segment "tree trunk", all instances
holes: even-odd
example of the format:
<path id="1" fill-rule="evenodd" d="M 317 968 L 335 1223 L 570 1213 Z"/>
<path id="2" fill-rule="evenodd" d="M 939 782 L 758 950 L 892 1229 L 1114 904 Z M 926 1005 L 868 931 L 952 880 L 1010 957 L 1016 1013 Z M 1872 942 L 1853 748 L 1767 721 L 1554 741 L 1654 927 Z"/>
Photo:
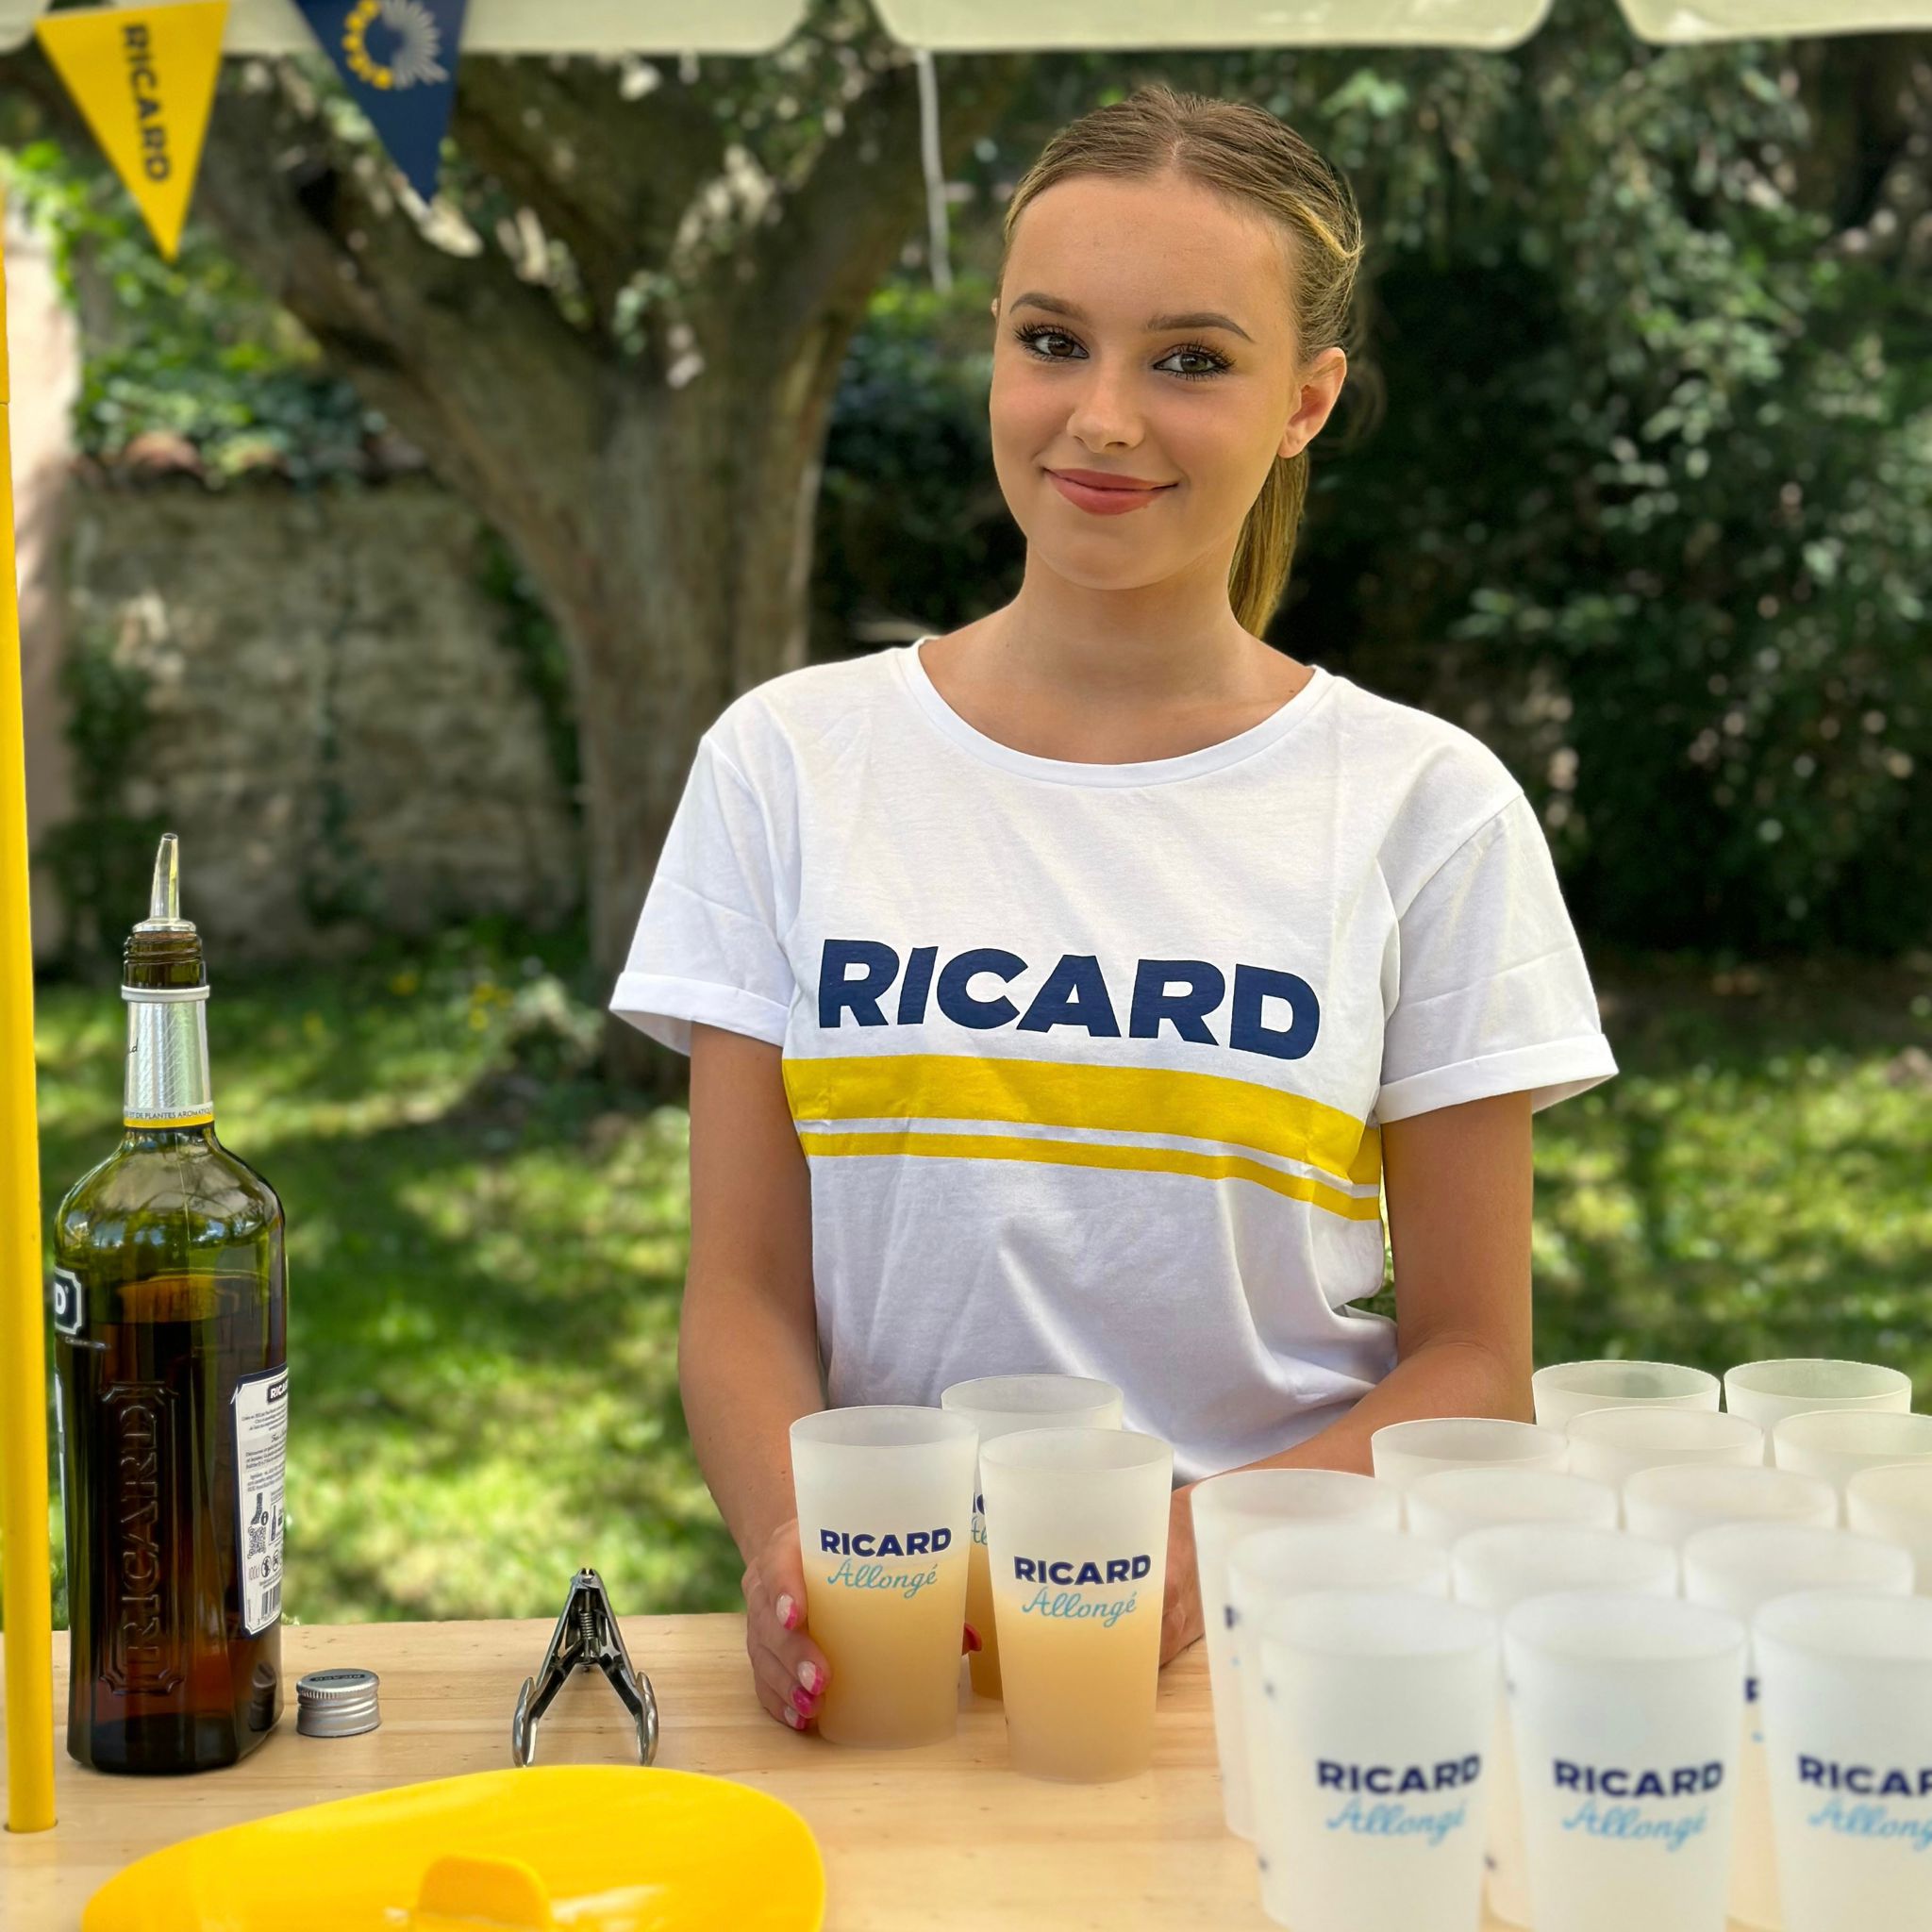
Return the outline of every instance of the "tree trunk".
<path id="1" fill-rule="evenodd" d="M 624 964 L 649 879 L 701 735 L 735 694 L 805 661 L 811 521 L 825 428 L 838 375 L 832 331 L 819 330 L 789 344 L 775 343 L 746 321 L 717 326 L 702 378 L 680 391 L 620 400 L 592 493 L 594 571 L 576 571 L 571 556 L 528 556 L 571 646 L 589 841 L 592 956 L 604 986 Z M 614 1022 L 609 1041 L 615 1065 L 661 1085 L 667 1062 L 626 1025 Z M 836 330 L 839 354 L 850 331 Z"/>

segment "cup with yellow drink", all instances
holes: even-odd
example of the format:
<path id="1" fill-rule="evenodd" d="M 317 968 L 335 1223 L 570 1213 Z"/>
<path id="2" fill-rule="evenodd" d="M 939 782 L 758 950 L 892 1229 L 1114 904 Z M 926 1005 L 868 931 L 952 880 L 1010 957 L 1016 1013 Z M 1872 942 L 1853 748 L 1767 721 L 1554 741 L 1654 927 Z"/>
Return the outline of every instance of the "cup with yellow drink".
<path id="1" fill-rule="evenodd" d="M 981 1467 L 1010 1761 L 1023 1774 L 1074 1783 L 1124 1778 L 1145 1770 L 1152 1757 L 1174 1456 L 1169 1443 L 1121 1428 L 1055 1427 L 1013 1432 L 984 1445 Z"/>
<path id="2" fill-rule="evenodd" d="M 1102 1380 L 1054 1374 L 988 1375 L 955 1383 L 941 1392 L 941 1408 L 965 1417 L 976 1425 L 981 1444 L 1016 1431 L 1054 1426 L 1120 1428 L 1124 1402 L 1119 1389 Z M 969 1666 L 974 1692 L 994 1699 L 1002 1695 L 999 1656 L 988 1560 L 983 1489 L 975 1480 L 967 1586 L 966 1619 L 980 1639 L 981 1648 L 970 1656 Z"/>
<path id="3" fill-rule="evenodd" d="M 883 1405 L 826 1409 L 803 1416 L 791 1425 L 791 1448 L 809 1631 L 831 1668 L 818 1724 L 820 1735 L 832 1742 L 893 1746 L 934 1742 L 955 1733 L 958 1706 L 958 1664 L 977 1437 L 971 1421 L 934 1407 Z"/>

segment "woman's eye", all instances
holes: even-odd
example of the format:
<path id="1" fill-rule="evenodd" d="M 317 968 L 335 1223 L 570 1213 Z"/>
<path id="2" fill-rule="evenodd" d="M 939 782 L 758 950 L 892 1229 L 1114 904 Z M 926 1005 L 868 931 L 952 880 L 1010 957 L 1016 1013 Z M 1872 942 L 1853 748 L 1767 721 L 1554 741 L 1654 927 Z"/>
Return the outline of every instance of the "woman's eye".
<path id="1" fill-rule="evenodd" d="M 1184 346 L 1170 352 L 1169 359 L 1175 358 L 1192 358 L 1207 361 L 1209 365 L 1208 369 L 1177 370 L 1173 373 L 1184 375 L 1217 375 L 1229 366 L 1225 360 L 1213 351 L 1198 346 Z"/>
<path id="2" fill-rule="evenodd" d="M 1073 340 L 1057 329 L 1039 325 L 1016 327 L 1012 332 L 1015 340 L 1030 348 L 1043 341 L 1052 340 L 1068 342 Z M 1036 354 L 1035 359 L 1072 359 L 1067 357 L 1043 352 Z"/>

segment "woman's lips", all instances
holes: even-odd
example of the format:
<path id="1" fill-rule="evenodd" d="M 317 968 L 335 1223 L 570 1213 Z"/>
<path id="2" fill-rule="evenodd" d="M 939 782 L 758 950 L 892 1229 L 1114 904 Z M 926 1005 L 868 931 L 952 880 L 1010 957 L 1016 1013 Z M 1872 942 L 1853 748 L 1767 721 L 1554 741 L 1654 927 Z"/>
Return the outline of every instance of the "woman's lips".
<path id="1" fill-rule="evenodd" d="M 1175 486 L 1170 484 L 1148 490 L 1103 489 L 1074 481 L 1057 472 L 1047 470 L 1048 477 L 1067 499 L 1084 510 L 1100 515 L 1119 515 L 1145 507 Z"/>

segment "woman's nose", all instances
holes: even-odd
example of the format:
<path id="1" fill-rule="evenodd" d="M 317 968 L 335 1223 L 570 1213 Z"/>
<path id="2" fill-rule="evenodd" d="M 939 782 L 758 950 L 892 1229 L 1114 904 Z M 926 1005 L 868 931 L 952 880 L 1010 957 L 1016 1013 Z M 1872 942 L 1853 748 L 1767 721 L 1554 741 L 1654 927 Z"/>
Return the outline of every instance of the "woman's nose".
<path id="1" fill-rule="evenodd" d="M 1134 376 L 1132 371 L 1095 364 L 1092 371 L 1077 379 L 1078 392 L 1070 405 L 1067 425 L 1070 433 L 1096 450 L 1124 443 L 1131 445 L 1140 440 L 1141 408 L 1133 393 Z"/>

